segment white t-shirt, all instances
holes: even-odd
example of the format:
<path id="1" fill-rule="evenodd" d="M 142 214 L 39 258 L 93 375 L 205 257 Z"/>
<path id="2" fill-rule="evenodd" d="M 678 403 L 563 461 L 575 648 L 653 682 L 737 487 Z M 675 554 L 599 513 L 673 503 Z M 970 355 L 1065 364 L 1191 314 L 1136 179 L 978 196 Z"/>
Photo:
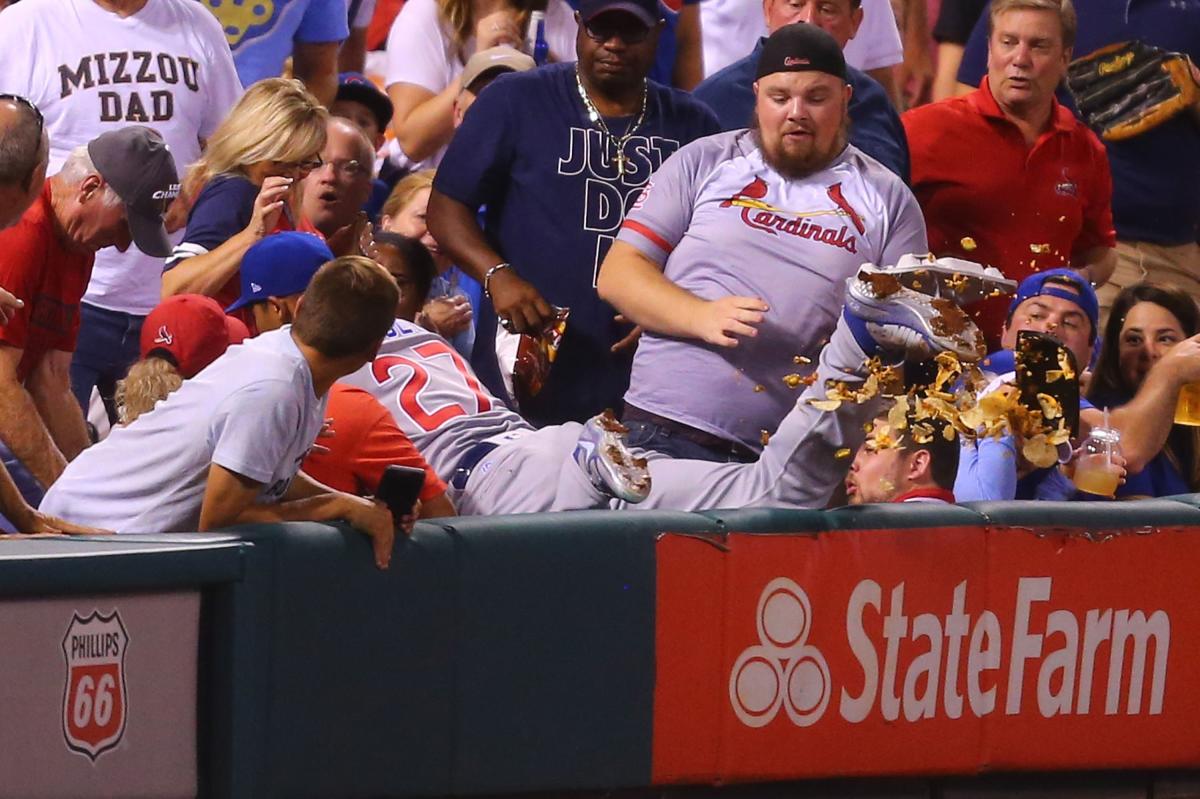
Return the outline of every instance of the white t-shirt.
<path id="1" fill-rule="evenodd" d="M 40 509 L 55 516 L 124 533 L 189 532 L 197 530 L 209 467 L 213 462 L 264 486 L 258 502 L 274 502 L 285 493 L 323 424 L 326 399 L 316 397 L 310 368 L 286 327 L 231 347 L 224 355 L 131 425 L 115 429 L 107 438 L 76 457 L 46 494 Z"/>
<path id="2" fill-rule="evenodd" d="M 705 77 L 747 56 L 755 47 L 759 39 L 767 35 L 761 2 L 753 0 L 705 0 L 700 4 Z M 862 0 L 863 20 L 855 37 L 849 41 L 844 49 L 845 58 L 850 65 L 862 70 L 869 70 L 895 65 L 903 60 L 903 47 L 890 0 Z"/>
<path id="3" fill-rule="evenodd" d="M 35 103 L 44 114 L 51 147 L 48 174 L 55 174 L 71 151 L 106 131 L 138 123 L 157 129 L 173 153 L 180 178 L 200 154 L 199 138 L 210 137 L 242 92 L 228 44 L 217 20 L 203 5 L 192 0 L 151 0 L 136 14 L 123 18 L 102 8 L 91 0 L 23 0 L 0 13 L 0 91 L 22 95 Z M 160 300 L 162 259 L 147 256 L 132 248 L 124 255 L 112 248 L 98 252 L 85 302 L 108 309 L 141 315 L 148 313 Z"/>
<path id="4" fill-rule="evenodd" d="M 408 0 L 392 24 L 387 41 L 388 64 L 384 84 L 408 83 L 420 86 L 436 94 L 444 90 L 462 71 L 466 61 L 476 50 L 475 36 L 468 39 L 460 53 L 448 28 L 440 18 L 436 0 Z M 549 0 L 546 11 L 546 37 L 551 61 L 572 62 L 576 60 L 575 45 L 577 27 L 572 10 L 565 0 Z M 444 153 L 444 148 L 418 166 L 423 168 L 437 166 Z M 409 164 L 402 159 L 393 159 Z"/>

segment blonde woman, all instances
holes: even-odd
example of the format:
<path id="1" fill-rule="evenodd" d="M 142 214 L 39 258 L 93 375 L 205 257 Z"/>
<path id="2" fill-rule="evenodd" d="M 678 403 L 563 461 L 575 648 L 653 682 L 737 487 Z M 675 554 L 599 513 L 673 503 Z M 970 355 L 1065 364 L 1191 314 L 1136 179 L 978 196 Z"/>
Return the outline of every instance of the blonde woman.
<path id="1" fill-rule="evenodd" d="M 190 170 L 183 188 L 188 197 L 195 197 L 183 239 L 165 265 L 162 296 L 191 293 L 214 297 L 224 307 L 239 297 L 238 267 L 245 251 L 255 242 L 274 231 L 296 229 L 292 208 L 298 206 L 297 182 L 321 165 L 319 154 L 325 144 L 328 113 L 298 80 L 274 78 L 260 81 L 249 88 L 208 142 L 204 155 Z"/>
<path id="2" fill-rule="evenodd" d="M 401 149 L 411 162 L 436 164 L 453 132 L 453 104 L 461 89 L 459 77 L 468 58 L 476 52 L 504 44 L 524 50 L 529 13 L 543 7 L 546 14 L 545 36 L 551 61 L 574 61 L 577 24 L 566 0 L 408 0 L 392 25 L 387 44 L 388 62 L 386 77 L 387 90 L 395 108 L 391 124 Z"/>
<path id="3" fill-rule="evenodd" d="M 426 213 L 435 171 L 423 170 L 408 175 L 398 182 L 381 210 L 380 225 L 382 230 L 418 240 L 432 254 L 437 270 L 428 298 L 416 319 L 417 323 L 449 340 L 464 357 L 470 357 L 474 343 L 474 309 L 480 303 L 481 289 L 477 282 L 453 265 L 429 232 L 426 223 Z"/>

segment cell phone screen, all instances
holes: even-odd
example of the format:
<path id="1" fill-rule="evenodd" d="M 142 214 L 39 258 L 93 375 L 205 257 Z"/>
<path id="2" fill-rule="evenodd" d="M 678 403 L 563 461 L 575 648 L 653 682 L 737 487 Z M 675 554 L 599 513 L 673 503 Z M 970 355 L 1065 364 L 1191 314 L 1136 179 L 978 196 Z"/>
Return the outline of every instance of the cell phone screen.
<path id="1" fill-rule="evenodd" d="M 1021 402 L 1029 410 L 1042 410 L 1037 394 L 1046 394 L 1054 398 L 1060 405 L 1072 437 L 1077 437 L 1079 430 L 1079 406 L 1080 398 L 1078 369 L 1072 352 L 1054 337 L 1043 333 L 1031 331 L 1019 331 L 1015 351 L 1016 376 Z"/>

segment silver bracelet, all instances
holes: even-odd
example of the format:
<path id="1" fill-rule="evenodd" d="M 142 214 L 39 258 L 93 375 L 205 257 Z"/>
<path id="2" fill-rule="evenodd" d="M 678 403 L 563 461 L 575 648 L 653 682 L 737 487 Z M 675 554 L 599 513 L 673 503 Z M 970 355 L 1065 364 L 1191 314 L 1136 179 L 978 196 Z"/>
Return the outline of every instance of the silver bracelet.
<path id="1" fill-rule="evenodd" d="M 506 262 L 502 262 L 488 269 L 485 273 L 483 281 L 483 290 L 485 295 L 489 300 L 491 299 L 490 286 L 490 281 L 494 274 L 502 270 L 511 269 L 511 264 Z"/>

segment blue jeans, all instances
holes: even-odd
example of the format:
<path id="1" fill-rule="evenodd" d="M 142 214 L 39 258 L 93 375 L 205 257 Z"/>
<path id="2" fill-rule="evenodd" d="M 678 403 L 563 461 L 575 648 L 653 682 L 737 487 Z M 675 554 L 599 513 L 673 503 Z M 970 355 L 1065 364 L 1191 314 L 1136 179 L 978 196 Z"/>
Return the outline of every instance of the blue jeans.
<path id="1" fill-rule="evenodd" d="M 679 435 L 674 430 L 652 422 L 624 420 L 621 422 L 628 428 L 627 443 L 630 447 L 654 451 L 678 459 L 687 459 L 721 463 L 740 463 L 748 461 L 725 448 L 719 450 L 708 447 Z"/>
<path id="2" fill-rule="evenodd" d="M 82 303 L 81 308 L 81 322 L 77 345 L 70 369 L 72 390 L 86 417 L 93 387 L 98 388 L 111 422 L 116 424 L 117 418 L 114 396 L 117 381 L 124 378 L 130 366 L 138 359 L 142 324 L 145 318 Z"/>

